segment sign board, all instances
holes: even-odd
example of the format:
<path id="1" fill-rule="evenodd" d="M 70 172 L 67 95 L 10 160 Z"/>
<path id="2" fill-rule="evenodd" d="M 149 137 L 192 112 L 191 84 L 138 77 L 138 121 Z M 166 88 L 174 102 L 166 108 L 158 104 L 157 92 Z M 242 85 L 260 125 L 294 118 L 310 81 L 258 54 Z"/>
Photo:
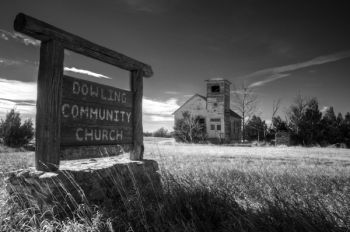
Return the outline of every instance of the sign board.
<path id="1" fill-rule="evenodd" d="M 72 77 L 64 76 L 63 81 L 61 108 L 61 146 L 102 145 L 128 144 L 132 144 L 133 100 L 133 94 L 132 92 Z"/>
<path id="2" fill-rule="evenodd" d="M 81 148 L 91 148 L 115 145 L 129 147 L 131 160 L 142 160 L 143 156 L 142 98 L 143 92 L 143 77 L 149 77 L 153 75 L 152 68 L 148 65 L 122 54 L 96 44 L 27 15 L 21 13 L 16 16 L 14 24 L 14 29 L 19 32 L 25 34 L 41 41 L 37 91 L 36 138 L 36 152 L 35 157 L 36 169 L 42 171 L 54 171 L 58 169 L 62 152 L 73 154 L 70 149 Z M 62 75 L 65 49 L 78 53 L 121 68 L 130 72 L 130 91 Z M 97 157 L 98 150 L 90 149 L 80 150 L 91 152 Z"/>

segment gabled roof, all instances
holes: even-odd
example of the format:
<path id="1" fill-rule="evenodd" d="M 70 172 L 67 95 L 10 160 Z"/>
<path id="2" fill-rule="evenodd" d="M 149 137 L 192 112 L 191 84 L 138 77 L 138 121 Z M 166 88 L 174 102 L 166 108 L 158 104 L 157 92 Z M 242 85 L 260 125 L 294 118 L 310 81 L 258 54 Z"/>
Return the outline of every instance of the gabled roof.
<path id="1" fill-rule="evenodd" d="M 183 104 L 175 111 L 171 114 L 173 115 L 185 105 L 194 98 L 198 96 L 199 97 L 200 97 L 206 101 L 207 100 L 206 97 L 203 96 L 199 94 L 196 94 L 191 97 Z"/>
<path id="2" fill-rule="evenodd" d="M 232 116 L 236 118 L 242 119 L 242 117 L 230 109 L 230 116 Z"/>

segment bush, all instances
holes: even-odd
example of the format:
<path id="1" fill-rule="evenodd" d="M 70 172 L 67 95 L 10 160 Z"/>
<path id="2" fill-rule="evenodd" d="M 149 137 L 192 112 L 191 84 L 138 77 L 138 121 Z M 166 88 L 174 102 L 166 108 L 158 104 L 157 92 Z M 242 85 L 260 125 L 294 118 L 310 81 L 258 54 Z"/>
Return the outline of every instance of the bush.
<path id="1" fill-rule="evenodd" d="M 21 126 L 21 121 L 20 114 L 13 109 L 6 115 L 6 117 L 5 121 L 1 120 L 0 125 L 0 137 L 2 137 L 3 141 L 6 146 L 13 147 L 19 147 L 28 144 L 28 142 L 32 139 L 34 135 L 34 131 L 33 124 L 31 119 L 25 120 L 25 121 Z"/>
<path id="2" fill-rule="evenodd" d="M 159 129 L 154 132 L 153 131 L 153 136 L 155 137 L 159 137 L 170 138 L 171 136 L 167 129 L 166 129 L 163 127 Z"/>
<path id="3" fill-rule="evenodd" d="M 176 120 L 173 134 L 175 139 L 177 142 L 198 143 L 202 143 L 206 141 L 207 140 L 206 127 L 205 123 L 202 122 L 203 120 L 204 119 L 198 116 L 194 117 L 188 112 L 183 112 L 183 118 Z"/>

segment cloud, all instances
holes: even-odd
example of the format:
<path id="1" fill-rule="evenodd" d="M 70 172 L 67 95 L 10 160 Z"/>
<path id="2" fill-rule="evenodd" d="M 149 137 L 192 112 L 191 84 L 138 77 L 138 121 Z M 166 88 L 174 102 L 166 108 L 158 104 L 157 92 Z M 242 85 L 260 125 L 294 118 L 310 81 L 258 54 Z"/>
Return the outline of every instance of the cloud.
<path id="1" fill-rule="evenodd" d="M 287 74 L 282 73 L 280 74 L 275 74 L 264 80 L 255 82 L 249 85 L 249 87 L 256 87 L 264 85 L 267 83 L 272 82 L 279 79 L 289 76 L 291 74 L 285 73 Z"/>
<path id="2" fill-rule="evenodd" d="M 111 79 L 111 78 L 102 74 L 96 73 L 88 70 L 80 69 L 73 67 L 64 67 L 64 71 L 68 72 L 72 72 L 86 75 L 91 76 L 98 78 L 102 78 Z M 39 64 L 39 62 L 34 62 L 27 60 L 21 61 L 3 58 L 0 57 L 0 65 L 10 66 L 15 65 L 30 64 L 28 65 L 38 66 Z"/>
<path id="3" fill-rule="evenodd" d="M 5 30 L 0 29 L 0 38 L 7 41 L 10 37 L 11 38 L 16 41 L 20 42 L 26 45 L 27 46 L 29 45 L 34 46 L 36 47 L 40 45 L 41 42 L 38 40 L 32 38 L 20 33 L 16 32 L 9 32 Z"/>
<path id="4" fill-rule="evenodd" d="M 14 60 L 3 58 L 0 57 L 0 64 L 2 65 L 9 66 L 14 65 L 18 65 L 22 64 L 22 62 L 15 60 Z"/>
<path id="5" fill-rule="evenodd" d="M 11 80 L 0 78 L 0 116 L 3 117 L 5 116 L 7 112 L 14 108 L 22 114 L 29 118 L 34 118 L 36 111 L 36 83 L 32 82 L 26 82 Z"/>
<path id="6" fill-rule="evenodd" d="M 163 116 L 155 115 L 151 115 L 150 117 L 151 121 L 156 122 L 174 122 L 174 117 L 172 116 Z"/>
<path id="7" fill-rule="evenodd" d="M 78 69 L 74 67 L 68 68 L 70 67 L 64 67 L 64 71 L 72 72 L 77 73 L 84 74 L 90 76 L 96 77 L 98 78 L 102 78 L 111 79 L 110 77 L 97 73 L 87 70 L 82 69 Z"/>
<path id="8" fill-rule="evenodd" d="M 263 78 L 263 80 L 257 81 L 252 83 L 249 87 L 256 87 L 264 85 L 267 83 L 286 77 L 290 75 L 289 71 L 290 72 L 304 68 L 310 67 L 311 66 L 320 65 L 348 58 L 350 57 L 350 50 L 346 50 L 348 51 L 344 51 L 327 55 L 317 57 L 310 60 L 298 63 L 282 66 L 264 69 L 241 77 L 241 78 L 248 79 Z"/>
<path id="9" fill-rule="evenodd" d="M 160 101 L 148 99 L 144 97 L 143 100 L 143 112 L 144 114 L 150 116 L 151 121 L 173 121 L 173 117 L 172 113 L 180 107 L 177 103 L 177 99 L 173 98 L 170 99 L 166 101 Z"/>
<path id="10" fill-rule="evenodd" d="M 0 78 L 0 97 L 1 99 L 14 100 L 36 100 L 37 91 L 36 84 L 35 82 L 25 82 Z"/>
<path id="11" fill-rule="evenodd" d="M 171 95 L 178 95 L 182 93 L 175 91 L 166 91 L 163 93 Z"/>
<path id="12" fill-rule="evenodd" d="M 331 107 L 327 106 L 323 106 L 321 110 L 319 110 L 323 113 L 324 113 Z"/>

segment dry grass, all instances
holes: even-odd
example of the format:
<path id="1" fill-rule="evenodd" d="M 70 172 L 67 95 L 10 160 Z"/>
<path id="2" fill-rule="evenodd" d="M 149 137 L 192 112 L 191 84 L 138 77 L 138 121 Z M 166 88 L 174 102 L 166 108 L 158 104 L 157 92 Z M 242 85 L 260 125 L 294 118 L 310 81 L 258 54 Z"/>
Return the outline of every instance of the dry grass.
<path id="1" fill-rule="evenodd" d="M 145 158 L 157 160 L 161 169 L 164 192 L 155 207 L 144 207 L 142 217 L 136 212 L 141 207 L 131 206 L 125 210 L 118 210 L 124 206 L 116 205 L 113 212 L 102 209 L 88 210 L 94 213 L 85 213 L 84 207 L 76 212 L 72 219 L 40 218 L 40 212 L 33 221 L 33 214 L 28 217 L 28 211 L 12 209 L 12 216 L 7 209 L 12 208 L 5 202 L 7 198 L 3 184 L 3 176 L 0 176 L 0 207 L 0 228 L 19 228 L 16 223 L 22 217 L 28 231 L 55 231 L 55 229 L 63 231 L 280 231 L 350 231 L 350 150 L 340 149 L 290 147 L 259 147 L 249 148 L 176 144 L 169 140 L 147 138 L 146 143 L 146 151 Z M 0 167 L 2 172 L 25 167 L 32 164 L 33 153 L 0 154 Z M 12 221 L 5 219 L 11 216 Z"/>

